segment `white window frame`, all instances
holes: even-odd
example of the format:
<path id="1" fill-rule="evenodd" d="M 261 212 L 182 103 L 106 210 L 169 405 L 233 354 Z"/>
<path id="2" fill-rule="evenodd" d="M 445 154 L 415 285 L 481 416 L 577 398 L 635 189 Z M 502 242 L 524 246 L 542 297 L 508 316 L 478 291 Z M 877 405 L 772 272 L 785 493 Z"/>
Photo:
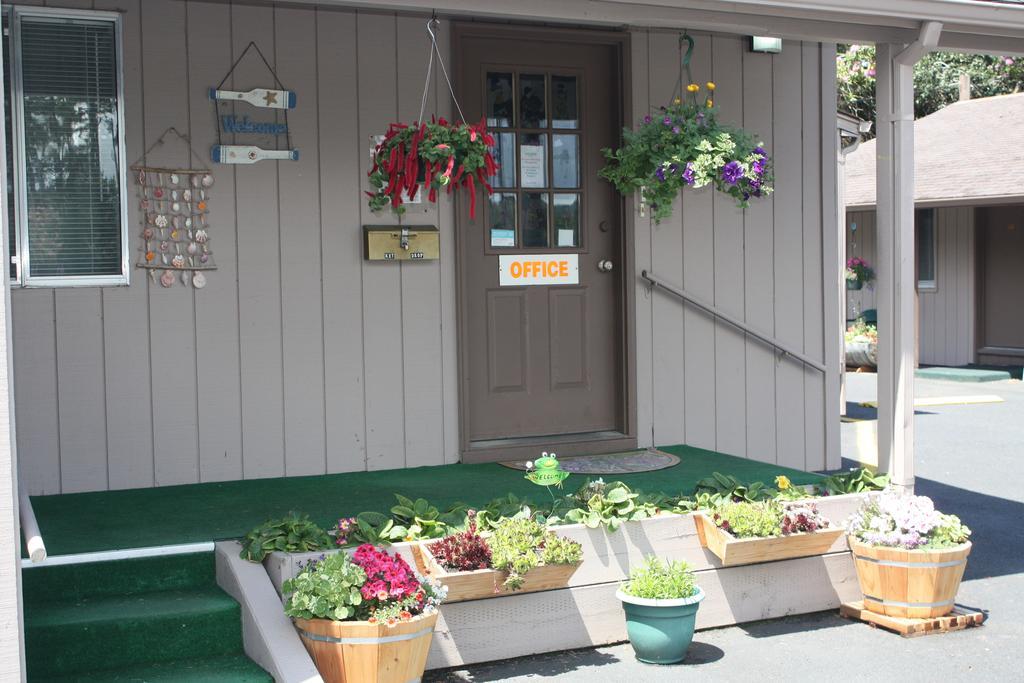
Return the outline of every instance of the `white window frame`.
<path id="1" fill-rule="evenodd" d="M 915 209 L 915 221 L 917 213 L 926 211 L 931 213 L 930 227 L 932 232 L 931 251 L 932 269 L 933 279 L 927 280 L 918 279 L 917 286 L 918 291 L 932 292 L 937 291 L 938 261 L 937 249 L 938 243 L 937 216 L 937 209 L 933 208 Z M 918 233 L 915 228 L 915 248 L 919 247 L 921 241 L 917 237 Z"/>
<path id="2" fill-rule="evenodd" d="M 11 48 L 2 57 L 10 56 L 12 131 L 13 140 L 7 142 L 14 145 L 12 176 L 15 201 L 16 239 L 16 255 L 13 260 L 18 276 L 12 279 L 12 286 L 48 288 L 65 287 L 125 286 L 130 284 L 130 264 L 127 202 L 128 202 L 125 141 L 123 43 L 122 17 L 120 12 L 15 6 L 4 10 L 10 11 L 10 34 Z M 114 25 L 118 110 L 118 149 L 121 243 L 121 273 L 116 275 L 30 276 L 30 255 L 28 247 L 27 192 L 24 181 L 26 172 L 25 164 L 24 109 L 20 37 L 20 22 L 23 17 L 39 17 L 53 19 L 73 19 L 110 22 Z"/>

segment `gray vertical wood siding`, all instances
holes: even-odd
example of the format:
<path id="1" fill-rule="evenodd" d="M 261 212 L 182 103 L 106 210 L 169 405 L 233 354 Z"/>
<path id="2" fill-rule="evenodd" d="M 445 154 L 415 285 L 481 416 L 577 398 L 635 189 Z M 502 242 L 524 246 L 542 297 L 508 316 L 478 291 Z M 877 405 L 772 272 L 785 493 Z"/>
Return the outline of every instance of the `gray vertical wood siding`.
<path id="1" fill-rule="evenodd" d="M 441 226 L 441 260 L 427 263 L 369 263 L 361 256 L 361 224 L 396 222 L 391 216 L 370 214 L 364 197 L 371 139 L 394 120 L 412 120 L 418 113 L 428 45 L 422 16 L 300 6 L 173 0 L 86 0 L 73 6 L 124 11 L 126 154 L 133 161 L 170 125 L 188 133 L 204 157 L 216 136 L 206 89 L 219 81 L 251 39 L 257 42 L 299 102 L 289 119 L 300 161 L 216 167 L 211 203 L 211 242 L 219 268 L 203 290 L 160 287 L 135 270 L 130 287 L 13 291 L 11 305 L 20 466 L 30 493 L 39 494 L 441 464 L 459 460 L 453 208 L 449 201 L 411 206 L 404 222 Z M 745 213 L 710 191 L 685 193 L 671 220 L 658 225 L 634 215 L 637 262 L 814 357 L 823 357 L 822 273 L 821 212 L 832 200 L 822 188 L 822 133 L 822 47 L 788 41 L 781 56 L 751 55 L 740 36 L 698 36 L 694 77 L 719 81 L 718 100 L 728 120 L 756 129 L 777 157 L 778 193 Z M 822 375 L 787 363 L 734 330 L 637 286 L 638 430 L 642 444 L 679 442 L 812 470 L 825 466 L 827 412 Z M 631 82 L 634 115 L 665 102 L 677 78 L 678 40 L 674 33 L 633 33 Z M 269 83 L 258 60 L 245 60 L 228 85 L 239 91 Z M 450 99 L 439 75 L 431 84 L 427 109 L 450 115 Z M 169 144 L 149 157 L 151 164 L 187 164 L 184 151 Z M 128 227 L 134 256 L 140 217 L 132 201 Z M 442 52 L 449 53 L 447 23 L 440 30 Z"/>
<path id="2" fill-rule="evenodd" d="M 936 285 L 934 290 L 921 290 L 918 295 L 918 359 L 921 364 L 957 366 L 975 362 L 976 279 L 975 274 L 975 208 L 959 206 L 935 208 L 935 233 L 936 245 L 935 268 Z M 848 211 L 847 218 L 847 257 L 859 256 L 874 264 L 877 252 L 877 232 L 875 211 Z M 847 319 L 853 319 L 866 310 L 876 307 L 874 289 L 866 287 L 860 291 L 847 291 Z"/>
<path id="3" fill-rule="evenodd" d="M 716 101 L 725 120 L 757 133 L 774 156 L 777 193 L 742 212 L 730 198 L 707 189 L 683 192 L 670 218 L 658 224 L 631 208 L 635 234 L 637 271 L 647 269 L 809 356 L 823 360 L 838 339 L 825 331 L 823 281 L 836 281 L 835 258 L 824 259 L 823 214 L 835 203 L 834 175 L 822 170 L 836 166 L 834 149 L 821 143 L 834 135 L 834 120 L 827 118 L 822 101 L 834 102 L 826 72 L 832 60 L 832 46 L 786 41 L 781 55 L 752 54 L 741 36 L 699 34 L 691 65 L 695 82 L 716 81 Z M 833 417 L 826 401 L 826 376 L 779 359 L 771 350 L 725 324 L 717 322 L 667 296 L 640 286 L 636 294 L 638 414 L 641 445 L 679 442 L 812 471 L 838 463 L 838 443 L 826 425 Z M 675 33 L 635 31 L 632 43 L 634 118 L 667 103 L 678 75 L 679 45 Z"/>

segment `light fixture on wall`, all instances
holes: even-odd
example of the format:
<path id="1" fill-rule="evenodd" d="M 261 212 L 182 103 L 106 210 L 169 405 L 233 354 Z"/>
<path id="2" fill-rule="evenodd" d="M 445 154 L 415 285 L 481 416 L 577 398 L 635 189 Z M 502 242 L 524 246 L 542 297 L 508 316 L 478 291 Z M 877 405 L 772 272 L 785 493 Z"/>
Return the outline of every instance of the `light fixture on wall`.
<path id="1" fill-rule="evenodd" d="M 771 53 L 773 54 L 782 52 L 782 39 L 762 36 L 751 36 L 751 52 Z"/>

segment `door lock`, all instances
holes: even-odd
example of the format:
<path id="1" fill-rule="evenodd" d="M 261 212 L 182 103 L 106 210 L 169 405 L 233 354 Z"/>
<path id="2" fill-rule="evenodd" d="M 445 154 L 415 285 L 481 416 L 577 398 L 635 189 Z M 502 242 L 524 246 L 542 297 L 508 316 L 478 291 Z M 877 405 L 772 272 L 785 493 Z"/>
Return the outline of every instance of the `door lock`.
<path id="1" fill-rule="evenodd" d="M 602 272 L 611 272 L 613 269 L 613 264 L 611 260 L 603 259 L 597 262 L 597 269 Z"/>

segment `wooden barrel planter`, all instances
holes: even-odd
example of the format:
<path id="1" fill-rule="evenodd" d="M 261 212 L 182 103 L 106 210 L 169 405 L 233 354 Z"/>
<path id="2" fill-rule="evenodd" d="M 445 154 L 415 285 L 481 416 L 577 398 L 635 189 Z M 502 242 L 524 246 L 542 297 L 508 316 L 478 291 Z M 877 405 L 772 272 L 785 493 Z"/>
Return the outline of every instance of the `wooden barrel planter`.
<path id="1" fill-rule="evenodd" d="M 869 611 L 889 616 L 911 618 L 932 618 L 945 615 L 952 611 L 972 544 L 968 543 L 942 550 L 909 550 L 898 548 L 871 546 L 849 537 L 849 541 L 861 590 L 864 596 L 864 607 Z"/>
<path id="2" fill-rule="evenodd" d="M 447 588 L 445 603 L 450 603 L 555 589 L 567 587 L 569 580 L 579 567 L 581 563 L 538 566 L 523 575 L 523 585 L 515 591 L 510 590 L 503 585 L 507 577 L 507 573 L 493 569 L 485 569 L 456 572 L 449 572 L 440 565 L 430 551 L 430 543 L 423 543 L 420 549 L 427 575 L 438 581 Z"/>
<path id="3" fill-rule="evenodd" d="M 709 515 L 702 513 L 695 513 L 694 519 L 702 545 L 718 557 L 723 566 L 733 566 L 820 555 L 826 553 L 836 541 L 845 531 L 841 528 L 827 528 L 809 533 L 798 533 L 772 537 L 738 538 L 717 526 Z"/>
<path id="4" fill-rule="evenodd" d="M 363 621 L 334 621 L 323 619 L 306 620 L 296 619 L 295 624 L 301 639 L 314 661 L 325 683 L 407 683 L 420 680 L 424 671 L 434 629 L 438 616 L 436 611 L 430 614 L 424 614 L 391 626 Z"/>
<path id="5" fill-rule="evenodd" d="M 878 353 L 877 342 L 863 341 L 854 340 L 845 342 L 845 365 L 856 368 L 865 367 L 877 367 L 877 355 Z"/>

